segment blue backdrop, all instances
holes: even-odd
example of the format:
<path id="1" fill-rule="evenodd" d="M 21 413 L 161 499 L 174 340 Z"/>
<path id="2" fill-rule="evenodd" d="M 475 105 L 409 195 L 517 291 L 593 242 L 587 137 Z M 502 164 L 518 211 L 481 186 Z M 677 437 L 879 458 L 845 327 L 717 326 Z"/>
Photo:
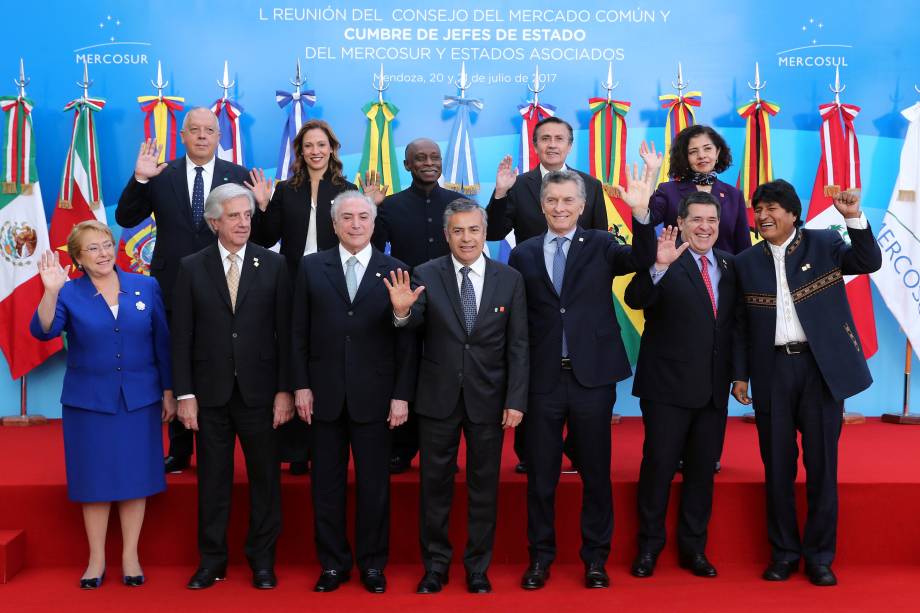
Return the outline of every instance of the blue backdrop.
<path id="1" fill-rule="evenodd" d="M 394 127 L 398 158 L 411 138 L 427 135 L 444 145 L 454 116 L 441 110 L 443 95 L 458 93 L 453 85 L 463 59 L 475 83 L 467 94 L 484 100 L 486 107 L 472 121 L 484 204 L 488 199 L 499 158 L 516 151 L 520 120 L 515 108 L 530 97 L 526 85 L 538 63 L 546 83 L 540 99 L 577 128 L 571 165 L 587 169 L 587 98 L 603 94 L 608 62 L 614 63 L 615 98 L 633 103 L 627 118 L 629 162 L 636 161 L 639 141 L 647 137 L 662 146 L 665 114 L 658 106 L 658 95 L 671 92 L 679 60 L 691 89 L 704 94 L 696 120 L 719 128 L 739 160 L 744 145 L 743 122 L 734 109 L 749 99 L 756 61 L 767 86 L 762 95 L 782 107 L 773 124 L 774 175 L 790 180 L 807 199 L 820 157 L 818 105 L 833 100 L 828 88 L 838 67 L 846 89 L 841 100 L 863 107 L 856 123 L 861 150 L 864 203 L 870 221 L 876 229 L 890 198 L 906 124 L 898 112 L 918 99 L 913 85 L 920 82 L 920 40 L 914 35 L 920 8 L 910 0 L 871 5 L 861 1 L 744 3 L 735 1 L 620 3 L 574 0 L 567 2 L 476 0 L 464 3 L 350 0 L 334 3 L 305 0 L 295 3 L 196 0 L 127 3 L 103 0 L 85 6 L 58 0 L 42 3 L 43 10 L 6 12 L 0 76 L 7 80 L 17 76 L 19 56 L 24 59 L 34 111 L 39 175 L 49 221 L 56 199 L 72 123 L 62 106 L 78 95 L 84 56 L 89 63 L 90 94 L 108 101 L 97 117 L 104 203 L 114 224 L 114 205 L 132 172 L 144 120 L 135 97 L 155 93 L 156 63 L 162 61 L 168 95 L 185 96 L 187 105 L 209 105 L 222 94 L 216 84 L 226 59 L 231 63 L 232 97 L 245 108 L 242 123 L 246 166 L 275 167 L 285 113 L 274 102 L 275 89 L 288 89 L 299 58 L 308 84 L 318 96 L 308 115 L 330 121 L 342 142 L 346 173 L 355 174 L 367 125 L 360 106 L 376 96 L 371 79 L 383 63 L 389 86 L 384 96 L 400 109 Z M 880 350 L 869 362 L 876 384 L 847 403 L 847 408 L 873 415 L 900 408 L 905 339 L 878 294 L 873 289 Z M 29 375 L 29 410 L 57 418 L 64 357 L 58 354 Z M 19 388 L 0 357 L 0 415 L 18 413 Z M 629 394 L 631 380 L 620 385 L 618 411 L 638 415 L 638 404 Z M 722 178 L 734 183 L 738 170 L 737 162 Z M 13 85 L 5 79 L 0 93 L 14 93 Z"/>

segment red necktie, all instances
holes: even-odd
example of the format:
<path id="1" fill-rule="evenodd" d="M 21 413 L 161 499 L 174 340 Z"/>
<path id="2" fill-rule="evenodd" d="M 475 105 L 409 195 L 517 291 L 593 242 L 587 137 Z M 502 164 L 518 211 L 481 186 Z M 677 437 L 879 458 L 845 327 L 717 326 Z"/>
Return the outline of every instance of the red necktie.
<path id="1" fill-rule="evenodd" d="M 714 317 L 717 317 L 717 308 L 712 285 L 711 279 L 708 272 L 708 257 L 704 256 L 700 258 L 701 272 L 703 281 L 709 295 L 712 306 Z"/>

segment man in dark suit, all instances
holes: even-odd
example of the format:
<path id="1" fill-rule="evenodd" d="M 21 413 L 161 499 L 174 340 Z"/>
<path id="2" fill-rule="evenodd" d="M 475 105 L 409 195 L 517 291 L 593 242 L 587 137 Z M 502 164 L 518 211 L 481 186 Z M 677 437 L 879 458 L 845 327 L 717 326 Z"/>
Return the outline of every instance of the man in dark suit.
<path id="1" fill-rule="evenodd" d="M 549 231 L 521 243 L 512 252 L 508 263 L 522 274 L 526 286 L 531 350 L 530 395 L 528 400 L 526 458 L 528 466 L 528 536 L 530 547 L 530 565 L 521 581 L 525 589 L 539 589 L 545 584 L 555 553 L 554 512 L 555 493 L 560 474 L 563 441 L 562 434 L 565 422 L 574 437 L 574 454 L 583 484 L 581 557 L 585 565 L 586 587 L 608 587 L 609 580 L 604 567 L 608 556 L 613 525 L 612 491 L 610 477 L 611 440 L 610 417 L 616 394 L 615 383 L 632 375 L 620 334 L 610 288 L 614 276 L 647 269 L 655 260 L 655 232 L 649 221 L 647 205 L 653 177 L 647 168 L 641 181 L 635 172 L 623 197 L 633 209 L 634 248 L 622 245 L 609 232 L 584 229 L 576 225 L 585 208 L 585 186 L 579 174 L 565 169 L 546 174 L 541 191 L 541 203 Z"/>
<path id="2" fill-rule="evenodd" d="M 242 184 L 250 177 L 245 168 L 217 158 L 215 154 L 220 135 L 217 118 L 208 108 L 196 107 L 188 111 L 184 118 L 180 136 L 187 155 L 164 163 L 157 162 L 163 145 L 149 139 L 142 144 L 133 175 L 120 196 L 115 213 L 116 222 L 123 227 L 137 226 L 152 214 L 156 217 L 157 237 L 150 266 L 151 274 L 160 284 L 168 314 L 171 318 L 172 293 L 181 259 L 215 242 L 215 235 L 204 221 L 204 203 L 209 191 L 225 183 Z M 193 448 L 193 435 L 176 421 L 169 424 L 170 447 L 165 460 L 165 472 L 176 472 L 188 467 Z"/>
<path id="3" fill-rule="evenodd" d="M 423 326 L 423 343 L 415 405 L 419 417 L 421 484 L 420 542 L 425 573 L 417 588 L 418 593 L 437 593 L 447 581 L 452 552 L 448 529 L 458 447 L 462 430 L 467 445 L 468 537 L 464 559 L 467 587 L 472 594 L 492 591 L 486 572 L 490 563 L 495 530 L 503 429 L 517 427 L 526 409 L 528 361 L 526 306 L 522 277 L 514 270 L 483 255 L 487 218 L 479 205 L 464 198 L 448 204 L 444 214 L 445 232 L 452 253 L 416 267 L 412 275 L 412 290 L 407 270 L 393 273 L 388 284 L 396 325 Z"/>
<path id="4" fill-rule="evenodd" d="M 440 148 L 434 141 L 426 138 L 418 138 L 409 143 L 405 151 L 404 166 L 412 175 L 412 184 L 404 190 L 385 198 L 378 209 L 378 216 L 374 224 L 373 243 L 379 251 L 385 251 L 386 243 L 390 243 L 390 254 L 405 263 L 411 272 L 416 266 L 449 253 L 449 247 L 443 231 L 443 214 L 448 203 L 465 196 L 456 192 L 442 188 L 438 183 L 442 172 L 442 160 Z M 390 463 L 390 471 L 395 474 L 406 472 L 418 451 L 418 424 L 412 406 L 406 424 L 394 432 Z"/>
<path id="5" fill-rule="evenodd" d="M 801 203 L 792 186 L 781 179 L 759 186 L 752 198 L 756 227 L 764 240 L 735 257 L 735 268 L 743 305 L 739 306 L 739 325 L 734 338 L 732 394 L 743 404 L 751 404 L 747 380 L 753 385 L 753 404 L 766 480 L 767 528 L 773 557 L 762 578 L 771 581 L 786 581 L 804 556 L 806 571 L 812 583 L 821 586 L 835 585 L 837 581 L 831 567 L 835 553 L 838 506 L 837 491 L 837 456 L 844 400 L 868 388 L 872 381 L 847 299 L 844 276 L 870 273 L 880 269 L 882 255 L 862 210 L 858 191 L 838 192 L 832 203 L 843 218 L 851 244 L 847 244 L 836 230 L 801 229 Z M 808 508 L 803 537 L 799 538 L 794 491 L 798 459 L 797 431 L 801 433 Z"/>
<path id="6" fill-rule="evenodd" d="M 504 157 L 498 167 L 495 189 L 489 202 L 487 210 L 489 227 L 487 240 L 502 240 L 513 229 L 516 245 L 546 232 L 547 225 L 541 206 L 540 194 L 543 177 L 549 172 L 568 168 L 565 161 L 573 146 L 573 130 L 570 124 L 557 117 L 547 117 L 536 124 L 533 133 L 533 143 L 540 163 L 538 167 L 519 175 L 510 155 Z M 608 225 L 603 186 L 597 179 L 587 174 L 571 169 L 581 177 L 585 190 L 585 207 L 579 219 L 579 225 L 585 229 L 608 230 Z M 527 429 L 525 424 L 515 432 L 515 451 L 520 461 L 515 471 L 522 474 L 527 470 L 523 457 L 525 453 Z M 572 460 L 571 441 L 566 439 L 565 452 Z"/>
<path id="7" fill-rule="evenodd" d="M 415 384 L 414 336 L 409 329 L 395 328 L 388 291 L 383 282 L 391 271 L 406 268 L 404 263 L 380 252 L 370 245 L 376 208 L 371 199 L 356 191 L 346 191 L 336 197 L 331 208 L 334 229 L 340 241 L 338 247 L 304 257 L 297 276 L 293 312 L 292 384 L 295 390 L 295 405 L 302 420 L 312 425 L 314 530 L 318 557 L 323 570 L 314 590 L 322 592 L 332 591 L 349 578 L 354 559 L 346 535 L 346 500 L 349 448 L 354 456 L 356 479 L 356 555 L 363 585 L 371 593 L 383 593 L 386 588 L 385 570 L 389 538 L 389 484 L 390 430 L 405 423 Z"/>
<path id="8" fill-rule="evenodd" d="M 289 383 L 290 329 L 290 281 L 283 257 L 248 241 L 254 200 L 250 190 L 235 184 L 225 184 L 211 191 L 205 206 L 205 216 L 219 241 L 181 260 L 173 296 L 172 337 L 175 393 L 178 399 L 181 424 L 198 433 L 198 521 L 200 566 L 187 585 L 191 589 L 204 589 L 226 576 L 227 554 L 226 532 L 231 502 L 235 440 L 239 437 L 246 463 L 249 485 L 250 511 L 249 531 L 245 548 L 256 588 L 266 589 L 276 587 L 274 571 L 275 544 L 281 528 L 280 472 L 275 429 L 294 415 Z"/>
<path id="9" fill-rule="evenodd" d="M 681 565 L 700 577 L 716 577 L 717 571 L 704 555 L 711 512 L 714 476 L 712 466 L 720 452 L 724 436 L 730 381 L 730 357 L 736 295 L 732 254 L 712 248 L 718 239 L 721 207 L 718 199 L 710 193 L 699 191 L 687 195 L 678 208 L 677 221 L 683 243 L 675 247 L 676 230 L 669 226 L 659 238 L 657 259 L 651 270 L 638 272 L 624 291 L 627 306 L 644 311 L 645 323 L 632 391 L 640 399 L 645 435 L 638 489 L 638 509 L 639 521 L 638 554 L 630 570 L 635 577 L 652 576 L 657 559 L 665 543 L 665 521 L 671 484 L 680 460 L 684 458 L 678 538 Z"/>

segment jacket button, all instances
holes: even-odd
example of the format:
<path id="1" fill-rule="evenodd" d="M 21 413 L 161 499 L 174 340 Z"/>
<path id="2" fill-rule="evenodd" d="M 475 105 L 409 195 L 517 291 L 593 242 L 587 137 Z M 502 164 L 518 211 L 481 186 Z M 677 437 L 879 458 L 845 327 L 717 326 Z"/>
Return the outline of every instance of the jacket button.
<path id="1" fill-rule="evenodd" d="M 565 314 L 566 313 L 566 309 L 563 307 L 564 308 L 560 308 L 560 312 L 561 314 Z"/>
<path id="2" fill-rule="evenodd" d="M 354 312 L 353 311 L 349 311 L 347 312 L 348 316 L 353 316 L 354 314 Z"/>
<path id="3" fill-rule="evenodd" d="M 120 328 L 119 327 L 115 327 L 114 329 L 114 333 L 115 331 L 116 333 L 120 331 Z"/>
<path id="4" fill-rule="evenodd" d="M 116 356 L 117 359 L 121 359 L 121 354 L 120 353 L 116 354 Z"/>
<path id="5" fill-rule="evenodd" d="M 433 243 L 434 242 L 434 238 L 430 237 L 429 236 L 428 241 L 429 243 Z"/>
<path id="6" fill-rule="evenodd" d="M 431 223 L 432 222 L 432 218 L 430 217 L 428 217 L 427 220 L 427 222 Z"/>
<path id="7" fill-rule="evenodd" d="M 232 338 L 234 338 L 234 339 L 238 337 L 238 334 L 235 332 L 232 333 Z"/>
<path id="8" fill-rule="evenodd" d="M 466 350 L 470 349 L 470 345 L 469 344 L 465 344 L 464 347 L 465 351 Z"/>
<path id="9" fill-rule="evenodd" d="M 350 342 L 351 339 L 350 336 L 346 336 L 345 338 L 346 342 Z"/>
<path id="10" fill-rule="evenodd" d="M 122 369 L 121 367 L 117 367 L 116 369 L 117 371 L 121 371 Z"/>

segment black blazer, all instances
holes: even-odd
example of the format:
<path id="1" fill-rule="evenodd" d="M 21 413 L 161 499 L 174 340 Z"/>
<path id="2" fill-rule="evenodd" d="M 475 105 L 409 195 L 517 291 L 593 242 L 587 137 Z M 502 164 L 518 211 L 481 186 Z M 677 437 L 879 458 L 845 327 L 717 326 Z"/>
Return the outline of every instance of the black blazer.
<path id="1" fill-rule="evenodd" d="M 524 279 L 527 296 L 531 362 L 530 393 L 548 393 L 554 389 L 559 380 L 563 326 L 575 378 L 585 387 L 609 386 L 632 375 L 614 308 L 611 284 L 614 277 L 645 269 L 655 261 L 656 243 L 654 226 L 633 220 L 634 247 L 621 245 L 611 233 L 577 228 L 568 252 L 561 296 L 557 294 L 546 269 L 543 250 L 544 235 L 534 237 L 516 246 L 510 254 L 509 264 L 520 272 Z"/>
<path id="2" fill-rule="evenodd" d="M 151 274 L 159 282 L 167 310 L 171 309 L 173 288 L 175 284 L 180 260 L 186 256 L 197 252 L 206 246 L 216 242 L 216 237 L 205 221 L 197 228 L 193 227 L 186 168 L 186 156 L 168 162 L 163 171 L 144 184 L 137 182 L 132 175 L 120 196 L 115 213 L 116 222 L 123 227 L 129 228 L 138 225 L 153 213 L 156 222 L 157 236 L 151 263 Z M 211 189 L 226 183 L 242 183 L 249 180 L 249 173 L 244 167 L 216 158 Z"/>
<path id="3" fill-rule="evenodd" d="M 514 184 L 503 199 L 495 199 L 494 190 L 486 211 L 488 223 L 487 240 L 502 240 L 513 228 L 515 235 L 516 244 L 546 232 L 547 226 L 540 202 L 540 192 L 542 184 L 542 176 L 539 166 L 518 176 Z M 586 198 L 585 208 L 579 219 L 579 224 L 582 228 L 608 231 L 608 225 L 602 184 L 597 179 L 576 170 L 585 182 Z"/>
<path id="4" fill-rule="evenodd" d="M 292 369 L 291 384 L 294 389 L 310 388 L 314 396 L 314 420 L 335 421 L 346 404 L 351 421 L 366 423 L 387 420 L 390 399 L 413 400 L 417 366 L 413 331 L 393 326 L 393 311 L 383 279 L 398 268 L 407 269 L 405 264 L 374 249 L 353 301 L 349 300 L 339 249 L 333 248 L 303 257 L 296 279 L 292 320 Z"/>
<path id="5" fill-rule="evenodd" d="M 451 256 L 447 255 L 420 265 L 413 270 L 413 285 L 425 285 L 425 290 L 412 308 L 408 326 L 412 327 L 424 324 L 422 335 L 424 344 L 419 366 L 417 391 L 414 408 L 418 414 L 435 418 L 446 418 L 455 410 L 462 389 L 467 416 L 475 423 L 500 423 L 505 407 L 526 412 L 529 360 L 527 333 L 527 309 L 523 282 L 518 272 L 503 264 L 487 258 L 481 299 L 476 322 L 470 336 L 465 330 L 458 286 Z"/>
<path id="6" fill-rule="evenodd" d="M 698 266 L 691 252 L 687 250 L 670 266 L 657 285 L 653 284 L 648 271 L 639 271 L 625 289 L 625 301 L 630 308 L 644 310 L 645 322 L 633 386 L 633 395 L 643 399 L 682 407 L 697 408 L 707 405 L 711 399 L 716 407 L 726 410 L 731 378 L 731 352 L 737 294 L 732 254 L 719 250 L 712 251 L 721 274 L 718 288 L 717 318 L 713 316 L 711 302 Z"/>
<path id="7" fill-rule="evenodd" d="M 257 208 L 254 215 L 252 225 L 252 241 L 264 247 L 271 247 L 281 240 L 280 253 L 286 258 L 289 272 L 293 278 L 296 274 L 304 251 L 312 208 L 310 204 L 312 186 L 308 178 L 297 188 L 292 187 L 289 180 L 278 183 L 265 213 Z M 358 190 L 354 184 L 347 182 L 340 186 L 332 183 L 328 175 L 320 181 L 317 198 L 316 236 L 318 252 L 338 245 L 338 239 L 334 233 L 331 215 L 331 204 L 335 197 L 343 191 Z"/>
<path id="8" fill-rule="evenodd" d="M 236 381 L 246 406 L 271 408 L 276 392 L 292 390 L 289 383 L 290 353 L 290 315 L 291 301 L 289 279 L 284 260 L 280 255 L 248 242 L 242 265 L 235 312 L 231 308 L 229 292 L 217 243 L 181 260 L 174 295 L 171 329 L 175 395 L 196 394 L 199 406 L 221 406 L 228 403 Z"/>

